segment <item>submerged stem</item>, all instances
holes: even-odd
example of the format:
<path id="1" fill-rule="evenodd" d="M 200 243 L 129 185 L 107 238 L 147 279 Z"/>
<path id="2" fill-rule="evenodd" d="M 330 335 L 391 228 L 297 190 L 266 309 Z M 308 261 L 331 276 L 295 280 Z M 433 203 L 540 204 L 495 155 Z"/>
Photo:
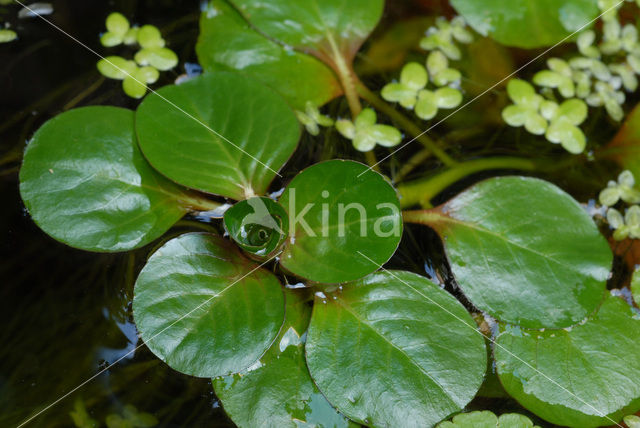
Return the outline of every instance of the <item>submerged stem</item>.
<path id="1" fill-rule="evenodd" d="M 402 208 L 418 205 L 425 207 L 431 207 L 430 200 L 446 188 L 461 179 L 474 173 L 488 170 L 501 169 L 510 169 L 532 171 L 537 169 L 538 165 L 534 160 L 515 157 L 490 157 L 486 158 L 476 159 L 460 163 L 434 176 L 417 180 L 399 185 L 397 189 L 401 197 L 400 203 Z"/>
<path id="2" fill-rule="evenodd" d="M 424 148 L 411 157 L 402 167 L 393 179 L 394 183 L 398 183 L 402 181 L 407 175 L 428 158 L 432 155 L 430 149 Z"/>

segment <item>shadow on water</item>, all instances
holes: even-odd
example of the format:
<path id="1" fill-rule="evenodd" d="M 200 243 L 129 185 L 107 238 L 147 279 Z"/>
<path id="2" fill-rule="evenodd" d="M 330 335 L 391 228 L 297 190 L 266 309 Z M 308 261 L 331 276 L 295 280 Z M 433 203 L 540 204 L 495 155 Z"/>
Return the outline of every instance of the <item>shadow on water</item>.
<path id="1" fill-rule="evenodd" d="M 9 22 L 21 39 L 0 46 L 0 193 L 2 197 L 0 222 L 0 427 L 15 426 L 141 344 L 131 317 L 131 294 L 135 277 L 143 264 L 149 248 L 129 254 L 96 254 L 75 250 L 58 243 L 41 232 L 26 214 L 18 193 L 17 172 L 24 143 L 38 126 L 50 117 L 74 105 L 107 104 L 135 107 L 136 103 L 123 96 L 117 81 L 104 82 L 95 70 L 96 57 L 39 19 L 17 19 L 18 5 L 0 6 L 0 23 Z M 74 426 L 69 414 L 77 401 L 83 402 L 91 417 L 103 425 L 108 414 L 122 414 L 125 405 L 134 405 L 138 411 L 152 413 L 159 421 L 159 426 L 232 426 L 212 392 L 211 381 L 182 375 L 170 369 L 143 346 L 119 363 L 29 423 L 29 427 Z M 105 16 L 111 11 L 117 10 L 134 17 L 133 22 L 154 24 L 162 28 L 170 45 L 181 57 L 194 61 L 199 1 L 92 1 L 66 0 L 52 2 L 54 11 L 48 18 L 100 53 L 106 50 L 98 44 L 98 33 L 103 29 Z M 170 83 L 184 70 L 165 73 L 163 84 Z"/>

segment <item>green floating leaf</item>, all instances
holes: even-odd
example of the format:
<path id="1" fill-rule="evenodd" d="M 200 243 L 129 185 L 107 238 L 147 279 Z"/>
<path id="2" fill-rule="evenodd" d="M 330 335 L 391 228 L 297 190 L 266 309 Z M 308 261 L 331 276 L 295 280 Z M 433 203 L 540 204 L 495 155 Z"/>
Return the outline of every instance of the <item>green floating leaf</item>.
<path id="1" fill-rule="evenodd" d="M 106 27 L 108 31 L 114 34 L 118 35 L 122 37 L 127 33 L 130 27 L 129 22 L 125 16 L 117 12 L 112 12 L 106 19 Z"/>
<path id="2" fill-rule="evenodd" d="M 138 330 L 147 347 L 156 355 L 174 369 L 186 374 L 202 377 L 215 377 L 239 372 L 248 368 L 271 346 L 284 320 L 284 296 L 279 282 L 273 274 L 243 257 L 234 245 L 220 237 L 204 233 L 187 233 L 169 241 L 152 255 L 138 277 L 134 289 L 133 312 Z"/>
<path id="3" fill-rule="evenodd" d="M 640 410 L 640 340 L 640 319 L 632 313 L 631 308 L 620 298 L 608 296 L 595 316 L 584 323 L 571 328 L 542 331 L 529 331 L 513 327 L 503 327 L 494 349 L 499 377 L 507 392 L 529 410 L 551 423 L 583 428 L 611 425 L 620 420 L 623 415 Z"/>
<path id="4" fill-rule="evenodd" d="M 509 413 L 503 414 L 499 417 L 489 411 L 474 411 L 472 412 L 459 414 L 453 417 L 451 421 L 446 421 L 437 425 L 436 428 L 537 428 L 529 418 L 523 415 L 514 413 Z"/>
<path id="5" fill-rule="evenodd" d="M 123 90 L 127 95 L 133 98 L 138 99 L 142 98 L 147 92 L 147 87 L 145 81 L 145 75 L 137 68 L 131 75 L 125 77 L 122 84 Z"/>
<path id="6" fill-rule="evenodd" d="M 97 66 L 100 73 L 106 77 L 111 79 L 122 80 L 129 75 L 133 75 L 137 68 L 135 62 L 119 56 L 109 56 L 98 61 Z"/>
<path id="7" fill-rule="evenodd" d="M 181 84 L 164 87 L 147 97 L 138 108 L 136 116 L 136 128 L 141 149 L 151 164 L 170 179 L 189 187 L 239 200 L 256 195 L 264 194 L 275 175 L 295 150 L 300 134 L 300 127 L 293 112 L 282 98 L 270 89 L 239 74 L 218 72 L 208 73 Z"/>
<path id="8" fill-rule="evenodd" d="M 15 31 L 8 29 L 2 28 L 4 29 L 0 29 L 0 43 L 6 43 L 14 40 L 17 39 L 17 34 Z"/>
<path id="9" fill-rule="evenodd" d="M 336 68 L 340 68 L 339 62 L 343 61 L 350 64 L 357 51 L 381 18 L 384 4 L 384 0 L 336 0 L 321 2 L 314 0 L 302 2 L 292 2 L 288 0 L 272 0 L 267 4 L 260 0 L 232 0 L 231 3 L 259 30 L 270 37 L 304 52 L 310 52 L 321 58 L 329 58 L 329 63 L 334 63 Z"/>
<path id="10" fill-rule="evenodd" d="M 235 204 L 224 213 L 224 225 L 227 232 L 241 248 L 257 256 L 268 257 L 281 245 L 288 233 L 288 216 L 283 207 L 272 199 L 265 197 L 254 197 Z"/>
<path id="11" fill-rule="evenodd" d="M 462 15 L 472 28 L 482 35 L 490 37 L 505 45 L 526 48 L 544 47 L 554 45 L 575 32 L 582 29 L 599 15 L 597 0 L 565 0 L 561 1 L 553 0 L 488 0 L 484 1 L 470 0 L 450 0 L 453 7 Z"/>
<path id="12" fill-rule="evenodd" d="M 354 161 L 332 160 L 311 166 L 296 176 L 285 189 L 280 202 L 289 215 L 290 235 L 280 259 L 282 266 L 292 273 L 315 282 L 336 283 L 358 279 L 376 270 L 392 256 L 400 242 L 402 223 L 397 193 L 383 176 Z"/>
<path id="13" fill-rule="evenodd" d="M 202 13 L 200 21 L 200 32 L 196 49 L 199 61 L 206 71 L 212 71 L 230 69 L 236 70 L 260 81 L 279 93 L 296 109 L 303 110 L 309 100 L 313 105 L 320 106 L 342 93 L 341 87 L 331 69 L 314 57 L 288 49 L 257 32 L 227 1 L 215 0 L 209 3 Z"/>
<path id="14" fill-rule="evenodd" d="M 26 149 L 20 175 L 20 190 L 23 201 L 34 220 L 46 233 L 70 246 L 92 251 L 125 251 L 145 245 L 161 235 L 186 213 L 190 205 L 204 203 L 179 188 L 155 172 L 144 159 L 135 141 L 133 112 L 116 107 L 95 106 L 76 109 L 60 114 L 43 125 L 35 134 Z"/>
<path id="15" fill-rule="evenodd" d="M 170 70 L 178 64 L 178 56 L 171 50 L 164 47 L 150 47 L 148 48 L 144 48 L 137 52 L 134 58 L 137 63 L 144 66 L 148 65 L 162 71 Z"/>
<path id="16" fill-rule="evenodd" d="M 430 223 L 442 236 L 452 271 L 462 290 L 475 306 L 499 320 L 531 328 L 570 326 L 592 314 L 601 302 L 612 261 L 612 255 L 608 245 L 591 218 L 573 198 L 552 184 L 538 179 L 521 177 L 499 177 L 480 182 L 430 213 L 433 217 Z"/>
<path id="17" fill-rule="evenodd" d="M 165 42 L 158 28 L 152 25 L 144 25 L 138 29 L 136 36 L 138 42 L 143 49 L 150 48 L 161 48 L 165 46 Z"/>
<path id="18" fill-rule="evenodd" d="M 483 337 L 472 318 L 455 298 L 425 278 L 412 273 L 399 271 L 386 271 L 370 275 L 357 282 L 346 284 L 340 289 L 316 297 L 306 348 L 307 361 L 312 378 L 329 401 L 339 410 L 353 420 L 370 426 L 431 426 L 465 406 L 474 397 L 482 382 L 486 367 L 486 352 Z"/>
<path id="19" fill-rule="evenodd" d="M 278 337 L 269 350 L 253 366 L 239 374 L 213 379 L 213 387 L 226 412 L 239 427 L 253 427 L 259 423 L 268 421 L 269 426 L 294 428 L 302 426 L 336 428 L 347 427 L 352 424 L 333 408 L 314 384 L 306 365 L 304 348 L 307 329 L 311 313 L 311 308 L 298 292 L 286 291 L 286 319 Z"/>

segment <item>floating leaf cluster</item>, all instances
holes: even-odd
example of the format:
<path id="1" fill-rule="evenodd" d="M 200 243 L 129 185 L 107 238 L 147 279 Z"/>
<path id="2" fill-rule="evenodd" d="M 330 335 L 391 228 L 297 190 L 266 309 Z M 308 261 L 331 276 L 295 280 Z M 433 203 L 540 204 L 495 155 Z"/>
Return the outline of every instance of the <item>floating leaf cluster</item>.
<path id="1" fill-rule="evenodd" d="M 606 188 L 601 191 L 599 195 L 599 201 L 603 206 L 608 207 L 606 214 L 607 221 L 614 230 L 613 237 L 617 240 L 623 240 L 627 238 L 636 239 L 640 238 L 640 204 L 640 190 L 635 188 L 635 177 L 628 169 L 620 173 L 616 181 L 612 180 L 608 183 Z M 612 207 L 621 201 L 632 205 L 625 209 L 624 215 L 614 207 Z"/>
<path id="2" fill-rule="evenodd" d="M 527 131 L 535 135 L 545 135 L 546 139 L 553 143 L 560 144 L 568 151 L 576 154 L 582 152 L 586 145 L 586 137 L 578 126 L 587 118 L 587 106 L 584 101 L 576 98 L 571 98 L 559 104 L 554 101 L 546 99 L 535 92 L 534 87 L 526 81 L 518 79 L 511 79 L 507 86 L 507 93 L 514 104 L 508 106 L 502 111 L 502 116 L 506 123 L 514 127 L 524 126 Z"/>
<path id="3" fill-rule="evenodd" d="M 523 415 L 514 413 L 508 413 L 497 416 L 492 411 L 475 411 L 467 413 L 462 413 L 455 416 L 449 421 L 439 423 L 435 428 L 474 428 L 478 427 L 487 428 L 540 428 L 527 417 Z"/>
<path id="4" fill-rule="evenodd" d="M 346 138 L 350 139 L 357 150 L 364 152 L 371 150 L 377 145 L 385 147 L 393 147 L 400 143 L 402 136 L 399 130 L 392 126 L 383 124 L 378 124 L 376 112 L 370 108 L 365 108 L 359 114 L 354 121 L 343 119 L 337 120 L 335 124 L 337 130 Z"/>
<path id="5" fill-rule="evenodd" d="M 296 110 L 295 113 L 300 123 L 304 126 L 308 133 L 315 136 L 319 134 L 319 126 L 328 127 L 334 125 L 334 119 L 322 114 L 317 107 L 311 101 L 307 101 L 305 105 L 305 110 L 303 111 Z"/>
<path id="6" fill-rule="evenodd" d="M 130 45 L 139 45 L 141 49 L 136 53 L 133 60 L 128 60 L 120 56 L 109 56 L 100 60 L 97 64 L 98 69 L 105 77 L 123 81 L 123 90 L 128 96 L 138 99 L 143 97 L 147 90 L 147 85 L 155 83 L 159 77 L 159 71 L 165 71 L 174 68 L 178 62 L 177 54 L 165 46 L 165 41 L 157 27 L 150 25 L 145 25 L 141 27 L 131 26 L 126 17 L 119 13 L 115 12 L 109 15 L 106 20 L 107 32 L 103 33 L 100 40 L 104 47 L 113 47 L 121 44 Z"/>
<path id="7" fill-rule="evenodd" d="M 148 428 L 156 426 L 159 423 L 156 417 L 149 413 L 140 411 L 133 405 L 127 403 L 122 410 L 122 414 L 114 413 L 109 414 L 104 421 L 107 428 Z M 78 399 L 74 404 L 74 409 L 69 414 L 75 427 L 80 428 L 96 428 L 102 425 L 90 416 L 82 399 Z"/>
<path id="8" fill-rule="evenodd" d="M 460 17 L 456 17 L 450 22 L 441 17 L 436 20 L 436 25 L 427 30 L 426 37 L 420 41 L 420 47 L 430 52 L 426 61 L 426 67 L 416 62 L 411 62 L 405 65 L 401 71 L 399 82 L 392 82 L 383 87 L 381 94 L 384 99 L 391 102 L 396 102 L 406 109 L 415 110 L 416 115 L 423 120 L 429 120 L 436 116 L 440 109 L 451 109 L 460 105 L 463 97 L 460 87 L 461 74 L 459 70 L 450 67 L 449 60 L 459 60 L 463 56 L 456 42 L 469 43 L 473 40 L 471 33 L 466 29 L 464 20 Z M 426 88 L 429 83 L 434 87 L 430 89 Z"/>
<path id="9" fill-rule="evenodd" d="M 580 33 L 575 43 L 580 54 L 569 59 L 551 58 L 547 60 L 547 69 L 537 72 L 533 77 L 532 82 L 541 88 L 540 92 L 545 99 L 557 103 L 556 96 L 569 101 L 581 100 L 588 105 L 594 107 L 604 107 L 611 119 L 619 122 L 624 116 L 623 105 L 626 99 L 625 91 L 630 93 L 636 91 L 638 84 L 637 74 L 640 74 L 640 44 L 638 40 L 638 29 L 632 24 L 621 25 L 617 14 L 622 2 L 614 0 L 598 0 L 598 7 L 602 13 L 602 37 L 598 42 L 595 30 L 587 30 Z M 584 150 L 586 139 L 582 131 L 578 132 L 575 128 L 579 123 L 570 124 L 566 121 L 545 134 L 548 140 L 555 143 L 559 142 L 571 153 L 580 153 Z M 508 106 L 503 113 L 504 120 L 511 126 L 521 126 L 522 122 L 512 115 L 513 111 L 512 106 Z M 529 121 L 530 126 L 525 128 L 534 135 L 542 134 L 542 122 L 531 117 Z"/>

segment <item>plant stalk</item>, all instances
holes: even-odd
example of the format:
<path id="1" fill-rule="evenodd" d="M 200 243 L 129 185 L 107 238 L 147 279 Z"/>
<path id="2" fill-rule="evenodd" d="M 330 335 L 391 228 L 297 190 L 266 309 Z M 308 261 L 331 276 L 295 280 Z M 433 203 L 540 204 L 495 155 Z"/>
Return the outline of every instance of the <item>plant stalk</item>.
<path id="1" fill-rule="evenodd" d="M 452 167 L 434 176 L 400 184 L 397 188 L 401 198 L 400 203 L 402 208 L 419 205 L 429 209 L 431 206 L 431 199 L 448 187 L 463 178 L 475 173 L 483 171 L 499 169 L 509 169 L 531 171 L 538 169 L 537 163 L 530 159 L 514 157 L 489 157 L 485 158 L 475 159 L 459 163 Z"/>

